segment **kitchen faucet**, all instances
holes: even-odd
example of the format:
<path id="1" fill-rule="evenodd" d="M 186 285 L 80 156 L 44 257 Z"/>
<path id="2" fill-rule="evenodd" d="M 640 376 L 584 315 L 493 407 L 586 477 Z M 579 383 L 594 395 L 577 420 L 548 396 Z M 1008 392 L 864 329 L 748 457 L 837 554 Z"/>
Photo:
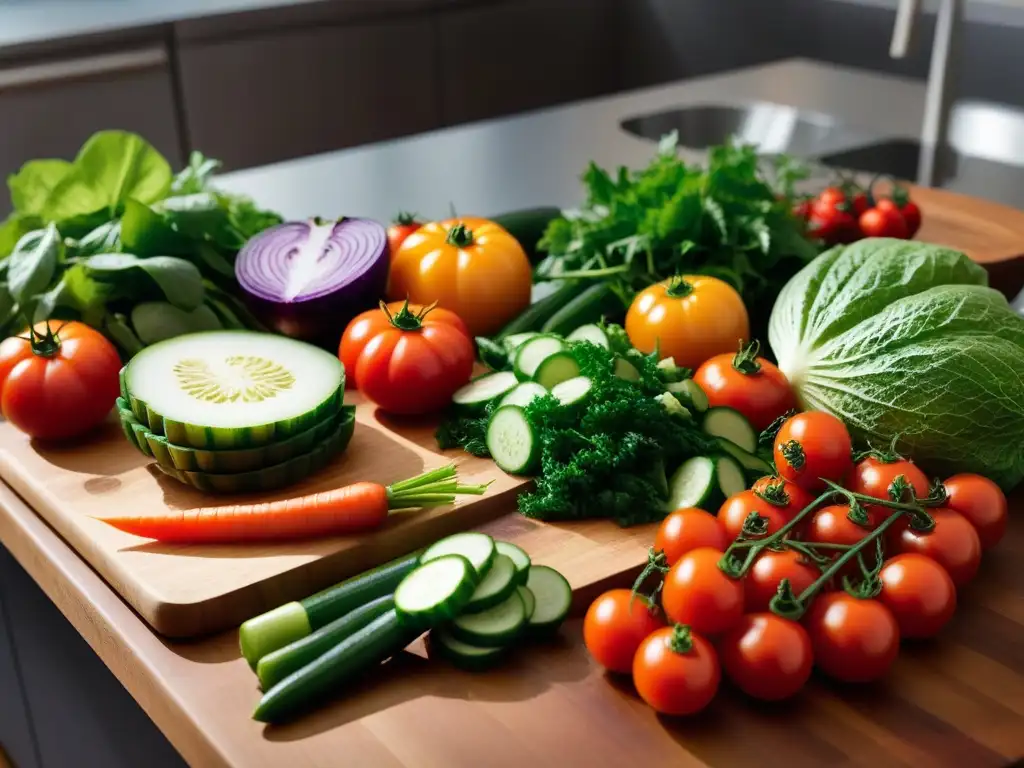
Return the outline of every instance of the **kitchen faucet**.
<path id="1" fill-rule="evenodd" d="M 937 178 L 936 159 L 945 144 L 953 93 L 953 78 L 957 66 L 963 25 L 963 0 L 940 0 L 932 48 L 920 142 L 920 156 L 917 184 L 933 187 Z M 914 27 L 919 15 L 920 0 L 899 0 L 890 49 L 891 58 L 904 58 L 910 46 Z"/>

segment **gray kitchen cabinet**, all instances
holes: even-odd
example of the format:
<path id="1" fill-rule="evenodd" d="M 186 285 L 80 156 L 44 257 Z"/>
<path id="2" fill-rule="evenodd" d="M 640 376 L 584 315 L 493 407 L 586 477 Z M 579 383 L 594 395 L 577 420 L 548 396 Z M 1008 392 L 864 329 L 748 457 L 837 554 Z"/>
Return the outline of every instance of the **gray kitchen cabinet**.
<path id="1" fill-rule="evenodd" d="M 4 757 L 17 768 L 39 768 L 36 747 L 18 668 L 4 596 L 6 567 L 0 561 L 0 765 L 4 765 Z M 9 557 L 0 546 L 0 558 Z"/>
<path id="2" fill-rule="evenodd" d="M 446 126 L 574 101 L 615 91 L 618 67 L 616 0 L 511 0 L 501 3 L 469 4 L 444 11 L 439 15 L 441 102 Z"/>
<path id="3" fill-rule="evenodd" d="M 103 129 L 122 129 L 142 134 L 176 166 L 182 161 L 168 57 L 162 45 L 153 44 L 133 50 L 84 54 L 70 58 L 49 58 L 24 64 L 11 62 L 0 65 L 0 179 L 14 172 L 28 159 L 53 157 L 71 159 L 90 134 Z M 8 194 L 0 196 L 0 217 L 8 212 L 10 203 Z"/>
<path id="4" fill-rule="evenodd" d="M 391 17 L 312 27 L 278 29 L 231 40 L 179 40 L 179 59 L 184 112 L 192 146 L 223 161 L 227 169 L 249 167 L 429 130 L 440 126 L 436 36 L 431 15 L 397 13 Z"/>
<path id="5" fill-rule="evenodd" d="M 8 747 L 6 731 L 16 726 L 8 722 L 6 696 L 0 694 L 0 737 L 17 768 L 140 768 L 185 768 L 184 761 L 66 619 L 5 549 L 0 546 L 0 579 L 9 627 L 8 639 L 15 651 L 28 710 L 38 745 L 38 763 L 30 750 L 14 740 Z M 8 689 L 4 661 L 3 640 L 0 636 L 0 690 L 6 695 Z"/>

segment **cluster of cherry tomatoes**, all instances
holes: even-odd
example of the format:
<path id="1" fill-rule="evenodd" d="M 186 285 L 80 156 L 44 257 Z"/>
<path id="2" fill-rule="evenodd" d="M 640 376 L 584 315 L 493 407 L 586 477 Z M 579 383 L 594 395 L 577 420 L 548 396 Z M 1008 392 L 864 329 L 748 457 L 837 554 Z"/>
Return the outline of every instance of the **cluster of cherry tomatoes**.
<path id="1" fill-rule="evenodd" d="M 673 715 L 693 714 L 713 699 L 723 674 L 748 695 L 761 700 L 783 700 L 801 691 L 815 666 L 825 675 L 846 682 L 868 682 L 884 676 L 896 658 L 901 638 L 928 638 L 938 633 L 954 613 L 958 590 L 976 574 L 983 550 L 994 546 L 1006 532 L 1007 500 L 996 484 L 979 475 L 961 474 L 930 487 L 927 476 L 913 462 L 888 452 L 874 452 L 854 462 L 850 437 L 842 422 L 826 413 L 804 412 L 784 420 L 773 443 L 777 475 L 759 479 L 752 488 L 728 498 L 716 514 L 693 508 L 675 510 L 658 527 L 651 560 L 664 574 L 652 597 L 625 588 L 604 593 L 589 608 L 584 623 L 584 642 L 596 661 L 611 672 L 631 674 L 638 694 L 658 712 Z M 928 531 L 910 521 L 924 508 L 933 523 Z"/>
<path id="2" fill-rule="evenodd" d="M 884 237 L 902 239 L 911 239 L 921 226 L 921 211 L 917 204 L 911 200 L 905 189 L 896 186 L 888 196 L 875 195 L 872 191 L 873 185 L 865 191 L 849 183 L 828 187 L 816 196 L 800 202 L 795 209 L 796 215 L 807 222 L 809 234 L 831 245 L 854 242 L 867 237 Z"/>

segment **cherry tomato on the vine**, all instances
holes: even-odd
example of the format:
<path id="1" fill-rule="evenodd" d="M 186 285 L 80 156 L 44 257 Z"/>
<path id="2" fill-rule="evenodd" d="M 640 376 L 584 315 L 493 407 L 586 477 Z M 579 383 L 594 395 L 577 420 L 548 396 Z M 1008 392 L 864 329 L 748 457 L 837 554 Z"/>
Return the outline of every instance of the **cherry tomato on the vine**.
<path id="1" fill-rule="evenodd" d="M 770 535 L 784 526 L 791 519 L 786 513 L 785 509 L 774 505 L 757 496 L 753 490 L 746 490 L 733 495 L 726 500 L 720 508 L 717 516 L 726 533 L 729 544 L 740 536 L 745 521 L 754 512 L 767 519 L 767 527 L 762 536 Z"/>
<path id="2" fill-rule="evenodd" d="M 918 531 L 904 523 L 892 538 L 896 551 L 903 553 L 913 552 L 930 557 L 946 569 L 956 586 L 961 587 L 968 583 L 976 574 L 981 561 L 981 543 L 976 530 L 964 516 L 949 508 L 940 507 L 927 510 L 934 521 L 934 529 L 928 532 Z"/>
<path id="3" fill-rule="evenodd" d="M 805 528 L 804 537 L 807 542 L 851 546 L 859 543 L 871 533 L 871 529 L 861 526 L 849 519 L 850 506 L 846 504 L 838 504 L 820 508 L 812 515 Z M 855 579 L 860 578 L 861 570 L 856 559 L 852 559 L 839 570 L 838 576 L 847 575 Z M 875 561 L 875 547 L 869 546 L 862 550 L 864 562 L 870 567 Z M 843 552 L 837 552 L 836 557 L 840 556 Z M 821 554 L 828 554 L 824 549 Z"/>
<path id="4" fill-rule="evenodd" d="M 405 212 L 401 212 L 397 216 L 395 220 L 387 229 L 387 235 L 390 255 L 393 257 L 407 237 L 421 227 L 423 223 L 417 220 L 417 215 Z"/>
<path id="5" fill-rule="evenodd" d="M 870 455 L 857 463 L 854 467 L 847 484 L 848 489 L 856 493 L 890 501 L 889 489 L 896 477 L 901 476 L 912 486 L 917 499 L 924 499 L 928 496 L 930 488 L 927 476 L 912 462 L 903 458 L 892 461 L 884 461 Z M 893 509 L 880 505 L 865 505 L 865 509 L 872 517 L 872 522 L 877 524 L 893 513 Z"/>
<path id="6" fill-rule="evenodd" d="M 684 554 L 665 576 L 661 597 L 662 606 L 670 622 L 689 625 L 696 632 L 703 635 L 716 635 L 728 629 L 739 620 L 743 613 L 744 601 L 744 588 L 742 580 L 730 578 L 717 566 L 724 552 L 714 548 L 700 548 Z"/>
<path id="7" fill-rule="evenodd" d="M 787 579 L 794 595 L 798 596 L 815 582 L 821 574 L 820 570 L 796 550 L 790 549 L 780 551 L 765 549 L 757 557 L 744 577 L 745 593 L 745 613 L 765 612 L 769 610 L 771 599 L 776 595 L 781 580 Z"/>
<path id="8" fill-rule="evenodd" d="M 954 613 L 957 602 L 955 585 L 947 572 L 939 563 L 924 555 L 909 553 L 899 555 L 887 561 L 879 574 L 882 587 L 877 599 L 890 609 L 898 624 L 901 638 L 929 638 L 935 636 L 946 624 Z"/>
<path id="9" fill-rule="evenodd" d="M 899 209 L 905 220 L 908 230 L 908 238 L 912 238 L 920 228 L 922 221 L 922 217 L 920 209 L 918 205 L 909 199 L 899 205 Z"/>
<path id="10" fill-rule="evenodd" d="M 865 192 L 856 192 L 850 197 L 849 202 L 851 208 L 854 215 L 858 217 L 867 211 L 871 206 L 871 200 Z"/>
<path id="11" fill-rule="evenodd" d="M 810 491 L 820 491 L 826 487 L 821 478 L 840 483 L 845 479 L 852 464 L 852 441 L 844 424 L 833 415 L 817 411 L 809 411 L 794 415 L 783 424 L 774 442 L 774 460 L 779 473 L 782 477 Z"/>
<path id="12" fill-rule="evenodd" d="M 668 565 L 672 567 L 686 552 L 703 547 L 710 547 L 724 551 L 731 542 L 722 523 L 715 515 L 698 508 L 680 508 L 669 514 L 660 524 L 655 537 L 654 550 L 663 552 Z"/>
<path id="13" fill-rule="evenodd" d="M 755 698 L 770 701 L 786 699 L 796 694 L 809 679 L 813 664 L 813 652 L 807 631 L 799 624 L 771 613 L 756 613 L 746 615 L 719 640 L 718 647 L 722 666 L 727 676 L 745 693 Z"/>
<path id="14" fill-rule="evenodd" d="M 879 679 L 885 675 L 897 657 L 900 639 L 898 625 L 891 611 L 876 599 L 858 599 L 843 591 L 820 594 L 812 604 L 804 620 L 814 652 L 815 663 L 822 672 L 838 680 L 846 682 L 869 682 Z"/>
<path id="15" fill-rule="evenodd" d="M 723 406 L 739 411 L 758 432 L 766 429 L 774 420 L 796 406 L 795 395 L 785 376 L 775 365 L 758 355 L 759 344 L 755 341 L 734 353 L 719 354 L 703 362 L 692 377 L 705 393 L 711 407 Z"/>
<path id="16" fill-rule="evenodd" d="M 1008 513 L 1006 496 L 994 482 L 982 476 L 973 474 L 958 474 L 947 479 L 944 484 L 947 495 L 946 506 L 958 512 L 968 520 L 977 531 L 983 549 L 988 549 L 996 545 L 1003 537 L 1006 530 Z"/>
<path id="17" fill-rule="evenodd" d="M 645 597 L 633 594 L 629 589 L 615 589 L 604 593 L 591 604 L 585 616 L 583 628 L 584 643 L 593 658 L 603 667 L 613 672 L 627 673 L 631 671 L 634 657 L 639 646 L 648 635 L 665 625 L 659 610 L 651 605 Z"/>
<path id="18" fill-rule="evenodd" d="M 704 709 L 712 700 L 719 687 L 721 672 L 717 654 L 712 645 L 698 633 L 685 627 L 677 626 L 657 630 L 645 639 L 636 653 L 632 667 L 634 684 L 641 698 L 658 713 L 668 715 L 689 715 Z"/>
<path id="19" fill-rule="evenodd" d="M 780 477 L 768 475 L 759 479 L 752 485 L 751 489 L 777 508 L 790 520 L 813 502 L 815 497 L 809 492 L 799 486 Z"/>
<path id="20" fill-rule="evenodd" d="M 896 205 L 889 200 L 883 199 L 878 201 L 874 207 L 867 210 L 858 217 L 858 225 L 862 233 L 867 237 L 879 237 L 905 239 L 909 238 L 909 230 L 905 220 Z"/>
<path id="21" fill-rule="evenodd" d="M 838 187 L 829 187 L 822 191 L 811 203 L 809 218 L 809 231 L 812 236 L 823 239 L 829 244 L 846 243 L 853 242 L 859 238 L 860 234 L 857 224 L 857 218 L 852 205 L 848 198 L 846 191 Z"/>

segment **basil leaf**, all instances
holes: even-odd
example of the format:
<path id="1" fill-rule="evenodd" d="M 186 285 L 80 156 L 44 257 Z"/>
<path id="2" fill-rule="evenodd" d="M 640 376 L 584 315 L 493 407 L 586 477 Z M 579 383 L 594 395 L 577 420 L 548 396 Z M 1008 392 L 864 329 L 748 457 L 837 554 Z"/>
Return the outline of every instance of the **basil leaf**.
<path id="1" fill-rule="evenodd" d="M 14 310 L 15 302 L 10 292 L 6 283 L 0 282 L 0 329 L 4 326 Z"/>
<path id="2" fill-rule="evenodd" d="M 26 234 L 44 228 L 44 223 L 42 219 L 34 215 L 14 213 L 0 226 L 0 262 L 12 253 L 17 244 Z"/>
<path id="3" fill-rule="evenodd" d="M 54 276 L 59 258 L 63 249 L 63 241 L 55 225 L 51 223 L 46 229 L 34 231 L 24 236 L 19 241 L 9 259 L 8 266 L 8 285 L 11 294 L 17 302 L 23 305 L 37 294 L 45 290 Z"/>
<path id="4" fill-rule="evenodd" d="M 217 160 L 206 158 L 201 152 L 193 151 L 190 155 L 188 166 L 174 177 L 171 187 L 171 194 L 176 195 L 187 195 L 204 191 L 210 178 L 221 167 L 221 162 Z"/>
<path id="5" fill-rule="evenodd" d="M 201 304 L 204 296 L 202 277 L 198 269 L 190 262 L 181 258 L 166 256 L 159 256 L 143 259 L 131 254 L 98 254 L 87 259 L 84 264 L 91 277 L 119 288 L 118 294 L 132 296 L 132 288 L 139 274 L 147 276 L 159 289 L 169 302 L 182 309 L 193 310 Z"/>
<path id="6" fill-rule="evenodd" d="M 125 250 L 142 257 L 161 255 L 184 255 L 188 253 L 191 245 L 187 238 L 183 237 L 158 213 L 148 206 L 135 200 L 127 200 L 121 224 L 121 238 Z"/>
<path id="7" fill-rule="evenodd" d="M 29 215 L 38 215 L 42 213 L 53 189 L 71 172 L 73 165 L 65 160 L 51 159 L 43 159 L 26 162 L 18 172 L 7 179 L 14 208 L 18 213 Z"/>
<path id="8" fill-rule="evenodd" d="M 121 222 L 117 220 L 112 220 L 92 230 L 79 240 L 69 240 L 68 245 L 69 250 L 77 257 L 84 257 L 101 253 L 108 253 L 120 250 L 122 242 L 122 229 Z"/>

